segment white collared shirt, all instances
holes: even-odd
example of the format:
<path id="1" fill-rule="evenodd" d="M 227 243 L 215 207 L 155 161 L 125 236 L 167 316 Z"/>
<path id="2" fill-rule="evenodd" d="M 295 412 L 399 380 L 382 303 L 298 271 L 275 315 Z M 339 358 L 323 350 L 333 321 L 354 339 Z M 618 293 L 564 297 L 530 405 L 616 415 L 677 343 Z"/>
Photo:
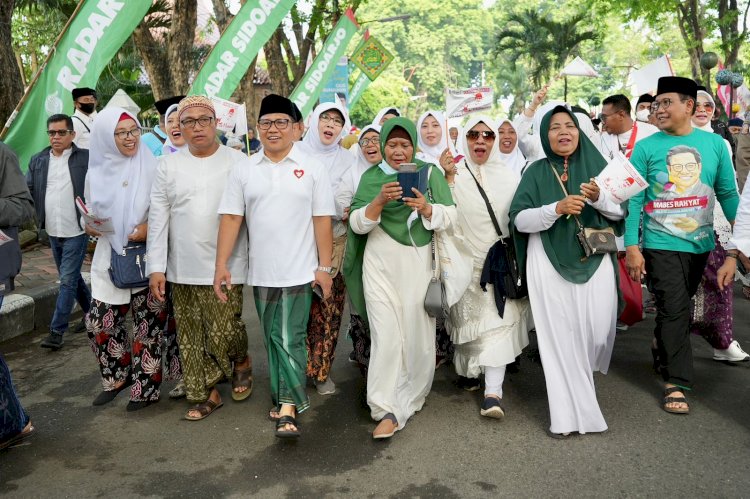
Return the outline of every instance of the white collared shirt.
<path id="1" fill-rule="evenodd" d="M 326 169 L 320 162 L 304 154 L 295 143 L 289 154 L 278 163 L 273 162 L 262 152 L 235 164 L 230 175 L 218 212 L 222 214 L 243 215 L 247 223 L 249 236 L 247 284 L 266 287 L 292 287 L 312 282 L 319 263 L 313 224 L 313 216 L 334 216 L 336 212 L 331 185 Z"/>
<path id="2" fill-rule="evenodd" d="M 84 232 L 78 224 L 78 216 L 75 204 L 74 191 L 69 169 L 69 159 L 72 153 L 72 147 L 64 150 L 61 156 L 55 156 L 51 149 L 47 178 L 45 201 L 45 227 L 48 235 L 55 237 L 61 237 L 65 238 L 79 236 Z"/>
<path id="3" fill-rule="evenodd" d="M 90 131 L 92 130 L 97 113 L 94 111 L 91 115 L 87 115 L 77 109 L 76 109 L 72 116 L 74 130 L 76 134 L 74 142 L 79 148 L 88 149 L 90 141 Z"/>
<path id="4" fill-rule="evenodd" d="M 168 282 L 193 285 L 213 285 L 218 233 L 220 218 L 217 210 L 232 167 L 246 168 L 246 157 L 243 153 L 222 145 L 213 155 L 203 158 L 193 156 L 188 149 L 160 157 L 152 189 L 149 215 L 148 254 L 147 273 L 165 272 Z M 247 273 L 247 231 L 243 225 L 228 264 L 233 283 L 242 283 Z"/>

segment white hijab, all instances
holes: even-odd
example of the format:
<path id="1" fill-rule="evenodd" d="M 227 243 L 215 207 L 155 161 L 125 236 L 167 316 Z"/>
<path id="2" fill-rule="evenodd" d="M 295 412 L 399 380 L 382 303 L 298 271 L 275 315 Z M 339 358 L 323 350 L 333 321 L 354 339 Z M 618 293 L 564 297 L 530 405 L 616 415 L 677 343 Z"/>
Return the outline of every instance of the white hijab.
<path id="1" fill-rule="evenodd" d="M 150 193 L 156 171 L 157 161 L 151 151 L 139 140 L 136 154 L 132 157 L 127 157 L 120 153 L 115 142 L 114 131 L 122 114 L 130 116 L 140 128 L 140 123 L 135 115 L 119 107 L 109 107 L 100 112 L 92 129 L 89 154 L 88 178 L 90 189 L 90 197 L 88 201 L 94 214 L 98 217 L 104 218 L 111 217 L 115 233 L 105 236 L 113 249 L 119 253 L 127 243 L 127 238 L 136 226 L 146 221 L 150 204 Z"/>
<path id="2" fill-rule="evenodd" d="M 472 255 L 477 265 L 482 263 L 489 249 L 498 237 L 487 211 L 486 205 L 479 192 L 476 183 L 466 168 L 467 164 L 487 194 L 504 235 L 508 236 L 509 208 L 521 177 L 501 159 L 498 145 L 491 147 L 487 161 L 482 166 L 472 161 L 465 132 L 458 138 L 467 157 L 458 164 L 458 174 L 455 178 L 454 199 L 460 208 L 458 212 L 459 222 L 463 235 L 472 249 Z M 467 132 L 481 122 L 496 132 L 499 127 L 498 123 L 487 116 L 479 115 L 472 117 L 462 128 Z"/>
<path id="3" fill-rule="evenodd" d="M 320 103 L 314 110 L 310 119 L 309 128 L 302 141 L 303 150 L 319 161 L 327 168 L 331 186 L 335 189 L 344 173 L 353 163 L 352 153 L 340 145 L 340 141 L 345 137 L 351 127 L 349 118 L 345 108 L 338 102 Z M 321 114 L 332 109 L 338 111 L 345 120 L 338 137 L 329 145 L 325 145 L 321 140 L 318 128 Z"/>
<path id="4" fill-rule="evenodd" d="M 711 133 L 715 133 L 711 125 L 711 119 L 710 119 L 705 125 L 701 126 L 696 125 L 691 121 L 692 127 Z M 716 108 L 714 99 L 708 92 L 701 90 L 697 91 L 697 96 L 702 96 L 706 98 L 711 102 L 714 107 L 714 113 L 716 112 Z M 696 105 L 697 103 L 697 97 L 696 99 Z"/>
<path id="5" fill-rule="evenodd" d="M 166 140 L 162 147 L 162 154 L 166 155 L 180 151 L 187 147 L 187 142 L 181 146 L 176 146 L 171 142 L 171 138 L 169 134 L 166 130 L 166 123 L 164 132 L 167 136 Z M 171 114 L 177 111 L 179 104 L 172 104 L 167 110 L 165 114 L 165 124 Z"/>
<path id="6" fill-rule="evenodd" d="M 359 176 L 372 166 L 374 166 L 367 159 L 364 153 L 361 149 L 361 146 L 357 150 L 357 154 L 356 169 L 360 172 Z M 381 126 L 375 124 L 371 124 L 364 127 L 361 131 L 359 137 L 363 137 L 366 133 L 370 131 L 374 131 L 380 134 Z M 377 148 L 380 148 L 379 144 Z"/>
<path id="7" fill-rule="evenodd" d="M 388 115 L 388 111 L 395 110 L 398 114 L 399 116 L 403 116 L 403 114 L 399 108 L 393 106 L 389 106 L 382 109 L 378 112 L 373 121 L 372 124 L 381 126 L 380 125 L 380 121 L 387 113 Z"/>
<path id="8" fill-rule="evenodd" d="M 417 154 L 417 159 L 440 166 L 440 157 L 442 153 L 448 146 L 446 140 L 447 135 L 446 121 L 445 116 L 440 111 L 427 111 L 421 115 L 417 122 L 417 132 L 419 151 Z M 429 116 L 435 117 L 441 128 L 441 137 L 437 144 L 432 146 L 426 144 L 422 138 L 421 131 L 422 122 Z"/>
<path id="9" fill-rule="evenodd" d="M 501 126 L 506 123 L 510 124 L 515 129 L 511 120 L 504 118 L 499 123 L 498 129 L 494 130 L 498 133 L 497 143 L 500 159 L 515 172 L 520 176 L 527 163 L 526 159 L 519 147 L 519 139 L 517 138 L 514 148 L 510 153 L 505 153 L 499 151 L 500 145 L 499 133 L 498 131 Z"/>

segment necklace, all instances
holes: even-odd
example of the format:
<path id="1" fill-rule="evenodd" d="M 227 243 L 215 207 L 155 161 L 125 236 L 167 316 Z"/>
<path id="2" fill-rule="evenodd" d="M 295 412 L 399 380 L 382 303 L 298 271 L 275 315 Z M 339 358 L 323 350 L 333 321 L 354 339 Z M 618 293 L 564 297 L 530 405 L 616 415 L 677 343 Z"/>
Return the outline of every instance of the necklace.
<path id="1" fill-rule="evenodd" d="M 567 182 L 568 178 L 568 159 L 566 156 L 564 159 L 564 163 L 563 167 L 564 169 L 562 174 L 560 178 L 563 182 Z"/>

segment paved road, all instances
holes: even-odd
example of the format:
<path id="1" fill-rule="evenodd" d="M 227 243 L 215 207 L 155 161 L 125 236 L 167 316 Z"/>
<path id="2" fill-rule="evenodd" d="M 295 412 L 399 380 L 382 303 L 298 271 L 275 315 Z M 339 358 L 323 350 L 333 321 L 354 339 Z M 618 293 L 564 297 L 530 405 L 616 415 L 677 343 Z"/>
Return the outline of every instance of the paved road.
<path id="1" fill-rule="evenodd" d="M 519 374 L 510 375 L 505 385 L 508 416 L 500 423 L 478 416 L 479 394 L 460 391 L 454 386 L 455 376 L 447 366 L 439 369 L 426 406 L 389 442 L 373 442 L 369 436 L 373 427 L 364 398 L 364 385 L 357 369 L 346 361 L 350 343 L 342 338 L 333 372 L 339 390 L 334 396 L 320 397 L 311 387 L 312 409 L 301 418 L 302 438 L 297 442 L 283 442 L 273 437 L 273 425 L 264 418 L 270 405 L 265 356 L 254 310 L 246 293 L 245 316 L 249 326 L 250 347 L 255 356 L 256 387 L 253 396 L 242 404 L 231 401 L 229 384 L 220 385 L 226 405 L 204 422 L 181 421 L 187 403 L 168 399 L 137 413 L 125 413 L 126 397 L 121 396 L 109 405 L 98 409 L 90 405 L 100 388 L 98 374 L 84 335 L 73 336 L 62 351 L 52 354 L 37 347 L 42 335 L 25 335 L 0 346 L 12 369 L 22 399 L 39 431 L 28 443 L 0 454 L 0 493 L 9 497 L 259 497 L 282 496 L 311 497 L 383 497 L 582 496 L 737 497 L 750 495 L 750 365 L 733 367 L 711 361 L 711 349 L 698 337 L 693 343 L 697 381 L 689 416 L 671 416 L 660 410 L 657 400 L 659 382 L 650 370 L 649 337 L 653 322 L 649 319 L 618 337 L 610 373 L 596 378 L 600 402 L 610 428 L 606 434 L 579 436 L 561 442 L 547 437 L 548 415 L 542 367 L 525 357 Z M 745 347 L 750 347 L 750 303 L 736 295 L 735 333 Z"/>

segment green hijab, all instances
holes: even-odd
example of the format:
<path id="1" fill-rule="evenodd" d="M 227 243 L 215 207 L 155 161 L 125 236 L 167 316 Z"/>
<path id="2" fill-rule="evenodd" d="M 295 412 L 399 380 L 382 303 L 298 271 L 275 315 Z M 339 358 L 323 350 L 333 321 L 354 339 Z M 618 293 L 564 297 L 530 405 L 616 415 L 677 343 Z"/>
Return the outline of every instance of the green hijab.
<path id="1" fill-rule="evenodd" d="M 414 211 L 404 203 L 390 201 L 383 207 L 379 226 L 386 234 L 399 243 L 405 246 L 405 250 L 412 251 L 412 239 L 415 246 L 421 247 L 430 243 L 433 231 L 426 229 L 418 218 L 407 228 L 407 220 Z M 365 321 L 367 320 L 362 279 L 362 264 L 368 234 L 356 234 L 349 227 L 343 273 L 353 307 Z M 397 182 L 397 173 L 391 173 L 391 169 L 384 160 L 380 167 L 369 168 L 362 176 L 356 193 L 352 201 L 351 212 L 366 206 L 378 196 L 384 183 Z M 382 127 L 380 135 L 381 152 L 385 159 L 385 145 L 392 131 L 397 128 L 403 129 L 409 136 L 414 149 L 411 162 L 416 163 L 418 171 L 434 166 L 416 159 L 417 141 L 417 127 L 407 118 L 399 117 L 388 120 Z M 429 193 L 422 193 L 428 198 L 430 203 L 448 206 L 454 205 L 450 189 L 440 170 L 435 168 L 429 176 Z"/>
<path id="2" fill-rule="evenodd" d="M 522 177 L 510 208 L 510 221 L 513 226 L 516 251 L 522 269 L 525 265 L 528 235 L 517 230 L 514 223 L 516 215 L 524 209 L 536 208 L 562 200 L 565 196 L 552 169 L 553 167 L 562 176 L 564 159 L 552 151 L 549 139 L 549 127 L 553 115 L 562 112 L 570 115 L 579 131 L 579 143 L 577 148 L 568 159 L 568 179 L 565 183 L 569 194 L 580 194 L 580 184 L 587 183 L 604 169 L 607 162 L 581 129 L 577 119 L 571 111 L 562 106 L 557 106 L 543 117 L 540 128 L 540 137 L 544 151 L 547 157 L 532 163 Z M 578 284 L 587 282 L 597 270 L 604 255 L 595 255 L 584 260 L 584 253 L 576 237 L 578 230 L 574 217 L 561 216 L 550 228 L 540 233 L 545 252 L 552 265 L 565 280 Z M 624 228 L 624 220 L 612 222 L 587 203 L 579 218 L 584 227 L 591 228 L 612 227 L 617 235 L 622 235 Z M 613 264 L 617 269 L 616 255 L 611 253 Z"/>

